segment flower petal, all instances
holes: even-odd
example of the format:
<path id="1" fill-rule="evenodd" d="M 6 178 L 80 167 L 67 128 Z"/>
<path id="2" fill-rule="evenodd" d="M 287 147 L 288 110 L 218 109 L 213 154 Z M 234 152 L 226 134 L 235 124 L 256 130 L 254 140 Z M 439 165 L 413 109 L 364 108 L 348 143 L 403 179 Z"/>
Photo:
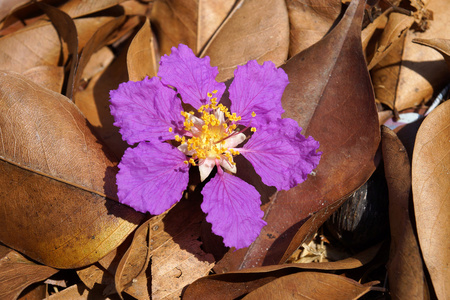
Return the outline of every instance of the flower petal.
<path id="1" fill-rule="evenodd" d="M 238 66 L 234 73 L 235 77 L 229 89 L 231 104 L 230 111 L 234 113 L 242 118 L 239 123 L 249 127 L 250 121 L 252 126 L 278 119 L 284 111 L 281 105 L 281 98 L 285 88 L 289 82 L 286 73 L 281 69 L 277 69 L 273 62 L 267 61 L 261 66 L 254 59 L 243 66 Z M 252 117 L 252 112 L 256 113 L 256 117 Z"/>
<path id="2" fill-rule="evenodd" d="M 178 48 L 172 47 L 172 51 L 169 56 L 165 55 L 161 58 L 160 66 L 158 74 L 164 84 L 175 87 L 182 98 L 183 102 L 190 104 L 197 109 L 206 103 L 207 94 L 217 90 L 215 96 L 219 101 L 225 89 L 225 84 L 217 82 L 215 79 L 218 73 L 218 67 L 210 67 L 210 58 L 207 56 L 203 58 L 196 57 L 191 49 L 187 45 L 180 44 Z"/>
<path id="3" fill-rule="evenodd" d="M 183 191 L 186 189 L 189 177 L 189 166 L 183 163 L 186 158 L 184 154 L 176 148 L 166 143 L 154 143 L 142 142 L 135 148 L 128 148 L 125 153 L 119 166 L 120 170 L 117 175 L 117 180 L 119 201 L 130 206 L 136 210 L 142 212 L 149 212 L 154 215 L 161 214 L 181 199 Z"/>
<path id="4" fill-rule="evenodd" d="M 206 220 L 212 224 L 212 231 L 217 235 L 224 237 L 224 244 L 229 247 L 234 247 L 237 249 L 248 247 L 257 237 L 260 233 L 261 229 L 267 224 L 262 218 L 264 214 L 260 207 L 261 202 L 259 194 L 254 187 L 239 178 L 224 172 L 218 172 L 210 182 L 206 184 L 202 191 L 203 197 L 202 209 L 207 215 Z"/>
<path id="5" fill-rule="evenodd" d="M 279 190 L 286 190 L 293 187 L 307 179 L 307 175 L 316 167 L 320 159 L 321 152 L 315 153 L 320 144 L 311 137 L 307 139 L 300 134 L 301 129 L 295 121 L 291 119 L 280 119 L 270 123 L 266 126 L 256 131 L 240 151 L 243 156 L 251 162 L 256 171 L 261 177 L 263 183 L 270 186 L 274 186 Z"/>
<path id="6" fill-rule="evenodd" d="M 175 91 L 163 85 L 156 76 L 150 79 L 146 78 L 144 80 L 136 82 L 131 81 L 120 84 L 117 90 L 110 90 L 111 113 L 114 117 L 115 121 L 114 125 L 120 128 L 123 139 L 131 145 L 138 142 L 147 141 L 162 141 L 174 138 L 174 134 L 183 130 L 184 117 L 179 113 L 182 111 L 181 102 L 177 97 Z M 173 128 L 173 132 L 169 132 L 169 127 Z"/>

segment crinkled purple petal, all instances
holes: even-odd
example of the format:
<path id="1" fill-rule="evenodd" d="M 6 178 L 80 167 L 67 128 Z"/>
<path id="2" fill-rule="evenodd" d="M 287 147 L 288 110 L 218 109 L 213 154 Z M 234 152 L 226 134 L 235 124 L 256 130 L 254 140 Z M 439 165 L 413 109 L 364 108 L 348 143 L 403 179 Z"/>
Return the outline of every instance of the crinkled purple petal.
<path id="1" fill-rule="evenodd" d="M 197 109 L 206 103 L 207 94 L 217 90 L 216 96 L 219 102 L 225 89 L 225 84 L 217 82 L 215 79 L 218 74 L 218 67 L 210 67 L 210 58 L 207 56 L 203 58 L 196 57 L 191 49 L 187 45 L 180 44 L 178 48 L 172 47 L 172 51 L 169 56 L 165 55 L 161 58 L 160 66 L 158 74 L 164 84 L 175 87 L 182 98 L 183 102 L 190 104 Z"/>
<path id="2" fill-rule="evenodd" d="M 117 90 L 110 90 L 111 113 L 114 117 L 115 121 L 114 125 L 120 128 L 123 139 L 131 145 L 138 142 L 147 141 L 161 141 L 174 139 L 174 134 L 180 132 L 183 128 L 183 123 L 184 119 L 180 113 L 182 111 L 181 102 L 176 96 L 176 92 L 162 84 L 158 78 L 155 77 L 150 79 L 146 78 L 144 80 L 136 82 L 131 81 L 120 84 Z M 169 127 L 173 127 L 173 132 L 169 132 Z"/>
<path id="3" fill-rule="evenodd" d="M 282 120 L 284 135 L 291 137 L 291 145 L 297 150 L 299 157 L 299 162 L 292 167 L 293 181 L 292 183 L 294 186 L 306 180 L 308 174 L 310 174 L 312 170 L 316 168 L 319 163 L 322 153 L 317 151 L 320 145 L 318 141 L 314 140 L 313 136 L 306 137 L 301 134 L 302 127 L 301 129 L 296 121 L 288 118 Z"/>
<path id="4" fill-rule="evenodd" d="M 293 187 L 307 179 L 307 175 L 316 167 L 320 159 L 321 153 L 315 153 L 320 144 L 312 138 L 307 139 L 300 134 L 301 129 L 295 121 L 291 119 L 279 119 L 270 123 L 256 131 L 240 151 L 245 158 L 250 161 L 263 182 L 267 185 L 274 186 L 279 190 L 286 190 Z"/>
<path id="5" fill-rule="evenodd" d="M 255 188 L 239 178 L 227 173 L 218 173 L 205 186 L 202 191 L 203 197 L 202 209 L 207 215 L 206 220 L 212 224 L 212 230 L 215 234 L 223 237 L 225 246 L 239 248 L 248 247 L 258 236 L 261 230 L 267 223 L 262 218 L 264 214 L 260 207 L 261 202 L 259 194 Z"/>
<path id="6" fill-rule="evenodd" d="M 182 198 L 182 193 L 187 187 L 189 176 L 189 166 L 182 162 L 187 159 L 184 154 L 176 148 L 169 144 L 156 142 L 157 143 L 142 142 L 135 148 L 128 148 L 125 152 L 119 165 L 120 170 L 117 175 L 118 195 L 120 202 L 130 206 L 136 210 L 142 212 L 149 212 L 154 215 L 161 214 Z"/>
<path id="7" fill-rule="evenodd" d="M 251 126 L 262 124 L 278 119 L 284 111 L 281 105 L 281 98 L 285 88 L 289 82 L 286 73 L 281 69 L 277 69 L 273 62 L 267 61 L 261 66 L 254 59 L 243 66 L 238 66 L 234 73 L 235 77 L 229 89 L 231 104 L 230 111 L 234 113 L 242 118 L 239 123 L 248 126 L 251 121 Z M 256 113 L 256 117 L 252 117 L 252 112 Z"/>

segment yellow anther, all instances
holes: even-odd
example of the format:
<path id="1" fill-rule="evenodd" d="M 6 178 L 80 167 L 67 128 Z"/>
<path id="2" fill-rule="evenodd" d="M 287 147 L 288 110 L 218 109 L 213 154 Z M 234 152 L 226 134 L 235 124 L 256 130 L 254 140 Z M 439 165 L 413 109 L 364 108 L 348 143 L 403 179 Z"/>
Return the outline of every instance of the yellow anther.
<path id="1" fill-rule="evenodd" d="M 189 164 L 190 163 L 194 166 L 196 166 L 196 164 L 193 158 L 190 158 L 189 160 Z"/>
<path id="2" fill-rule="evenodd" d="M 217 90 L 213 90 L 212 93 L 215 94 L 219 91 Z"/>
<path id="3" fill-rule="evenodd" d="M 180 143 L 181 139 L 179 135 L 175 135 L 175 139 L 178 143 L 179 141 Z"/>
<path id="4" fill-rule="evenodd" d="M 210 99 L 212 97 L 212 93 L 209 93 L 208 91 L 207 95 Z"/>
<path id="5" fill-rule="evenodd" d="M 189 163 L 186 159 L 184 162 L 187 166 Z"/>
<path id="6" fill-rule="evenodd" d="M 172 126 L 171 128 L 170 126 L 168 130 L 170 131 L 168 132 L 170 132 L 174 131 L 173 130 Z"/>
<path id="7" fill-rule="evenodd" d="M 254 132 L 256 132 L 256 128 L 255 127 L 251 127 L 251 131 Z"/>
<path id="8" fill-rule="evenodd" d="M 253 111 L 251 114 L 252 117 L 255 117 L 256 115 L 257 114 Z"/>
<path id="9" fill-rule="evenodd" d="M 189 114 L 194 115 L 194 112 L 192 111 L 190 111 Z"/>

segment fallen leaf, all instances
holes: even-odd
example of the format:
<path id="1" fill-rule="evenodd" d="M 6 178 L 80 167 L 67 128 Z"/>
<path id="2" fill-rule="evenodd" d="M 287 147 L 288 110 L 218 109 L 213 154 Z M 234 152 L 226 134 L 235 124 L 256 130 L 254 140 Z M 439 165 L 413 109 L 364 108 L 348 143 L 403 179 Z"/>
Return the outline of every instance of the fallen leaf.
<path id="1" fill-rule="evenodd" d="M 134 81 L 138 81 L 143 80 L 146 76 L 153 77 L 157 75 L 158 66 L 155 47 L 153 39 L 153 34 L 150 28 L 150 23 L 148 18 L 142 26 L 142 27 L 133 39 L 128 49 L 127 58 L 127 67 L 129 80 Z"/>
<path id="2" fill-rule="evenodd" d="M 106 9 L 124 2 L 124 0 L 100 0 L 102 1 L 96 0 L 97 1 L 89 0 L 90 1 L 82 0 L 70 0 L 58 8 L 66 13 L 71 17 L 75 18 L 95 13 L 100 11 Z"/>
<path id="3" fill-rule="evenodd" d="M 150 248 L 152 257 L 151 261 L 152 291 L 152 299 L 178 299 L 184 287 L 201 277 L 206 276 L 214 265 L 214 259 L 212 255 L 204 252 L 201 248 L 201 243 L 198 239 L 200 235 L 200 228 L 204 215 L 200 208 L 199 197 L 184 199 L 176 205 L 165 215 L 158 216 L 153 218 L 150 226 L 151 232 Z"/>
<path id="4" fill-rule="evenodd" d="M 288 191 L 279 191 L 265 208 L 265 219 L 268 225 L 263 228 L 260 235 L 249 248 L 227 253 L 215 269 L 217 273 L 245 268 L 278 263 L 298 229 L 312 213 L 330 205 L 353 192 L 367 180 L 375 169 L 374 158 L 380 139 L 378 120 L 372 88 L 361 46 L 361 24 L 363 13 L 364 1 L 352 1 L 344 17 L 334 30 L 318 43 L 290 59 L 283 67 L 289 77 L 290 83 L 283 94 L 282 103 L 285 110 L 284 116 L 296 120 L 303 129 L 306 136 L 310 135 L 320 142 L 320 149 L 323 154 L 315 175 L 311 176 L 304 182 Z M 322 223 L 318 222 L 306 231 L 310 237 Z"/>
<path id="5" fill-rule="evenodd" d="M 150 251 L 149 246 L 151 237 L 150 235 L 151 231 L 149 226 L 151 225 L 151 218 L 144 223 L 135 231 L 133 239 L 130 246 L 123 256 L 118 265 L 115 275 L 115 286 L 116 290 L 119 295 L 124 291 L 138 299 L 150 299 L 150 291 L 149 280 L 146 272 L 150 258 Z"/>
<path id="6" fill-rule="evenodd" d="M 373 259 L 380 249 L 380 245 L 376 245 L 349 258 L 334 262 L 314 263 L 299 263 L 265 266 L 245 269 L 238 271 L 221 274 L 212 275 L 201 278 L 189 285 L 183 295 L 183 299 L 209 299 L 207 298 L 219 299 L 223 297 L 234 298 L 240 297 L 280 277 L 291 274 L 308 270 L 346 270 L 358 268 L 368 263 Z"/>
<path id="7" fill-rule="evenodd" d="M 398 81 L 398 85 L 395 92 L 395 101 L 394 106 L 396 110 L 400 111 L 409 108 L 418 106 L 431 98 L 434 92 L 447 82 L 450 75 L 450 72 L 446 64 L 441 55 L 432 49 L 412 43 L 412 40 L 419 38 L 437 38 L 450 39 L 450 32 L 447 30 L 450 25 L 450 20 L 447 16 L 447 13 L 450 9 L 450 1 L 439 0 L 437 1 L 431 1 L 427 8 L 433 12 L 434 16 L 434 20 L 429 22 L 430 28 L 423 32 L 417 32 L 407 31 L 404 52 L 403 50 L 402 62 Z"/>
<path id="8" fill-rule="evenodd" d="M 414 208 L 416 224 L 421 251 L 433 284 L 438 299 L 448 299 L 450 295 L 448 281 L 450 277 L 450 251 L 450 240 L 442 237 L 449 237 L 450 203 L 450 142 L 450 100 L 440 105 L 426 117 L 419 129 L 415 143 L 412 161 L 412 185 Z"/>
<path id="9" fill-rule="evenodd" d="M 411 168 L 407 153 L 405 148 L 394 132 L 386 127 L 382 125 L 382 147 L 385 173 L 389 191 L 389 210 L 391 237 L 391 246 L 388 267 L 388 272 L 390 295 L 394 298 L 398 299 L 402 298 L 411 299 L 429 299 L 430 297 L 423 268 L 423 262 L 421 256 L 419 247 L 410 218 L 409 206 L 409 202 L 411 198 Z"/>
<path id="10" fill-rule="evenodd" d="M 171 47 L 176 47 L 181 43 L 190 47 L 196 55 L 198 54 L 212 35 L 223 21 L 234 4 L 235 0 L 218 0 L 214 1 L 198 0 L 194 1 L 172 0 L 159 0 L 154 2 L 151 14 L 151 23 L 155 26 L 161 55 L 171 53 Z"/>
<path id="11" fill-rule="evenodd" d="M 342 4 L 341 0 L 287 0 L 286 3 L 289 14 L 290 32 L 289 55 L 291 57 L 307 48 L 317 42 L 331 30 L 341 11 Z"/>
<path id="12" fill-rule="evenodd" d="M 427 39 L 417 38 L 412 40 L 414 43 L 430 47 L 436 50 L 443 55 L 444 58 L 449 68 L 450 68 L 450 39 Z"/>
<path id="13" fill-rule="evenodd" d="M 35 83 L 55 92 L 60 93 L 63 85 L 64 77 L 64 71 L 63 67 L 55 66 L 35 66 L 21 74 Z"/>
<path id="14" fill-rule="evenodd" d="M 13 250 L 0 245 L 1 250 L 0 263 L 0 299 L 16 299 L 24 289 L 33 283 L 42 281 L 55 274 L 59 271 L 47 266 L 37 264 L 29 260 L 20 254 Z"/>
<path id="15" fill-rule="evenodd" d="M 363 285 L 351 279 L 341 276 L 333 274 L 308 272 L 302 272 L 281 277 L 261 287 L 242 298 L 247 300 L 272 299 L 336 299 L 338 294 L 340 299 L 357 299 L 371 290 L 371 286 L 379 282 L 374 282 Z"/>
<path id="16" fill-rule="evenodd" d="M 116 201 L 115 168 L 114 160 L 94 136 L 86 125 L 86 121 L 77 108 L 65 97 L 44 88 L 17 74 L 2 71 L 0 75 L 0 129 L 3 146 L 0 151 L 1 184 L 4 188 L 0 189 L 2 198 L 0 214 L 0 240 L 7 245 L 46 265 L 59 268 L 72 268 L 84 266 L 95 262 L 118 246 L 142 219 L 142 215 Z"/>
<path id="17" fill-rule="evenodd" d="M 229 16 L 213 36 L 202 52 L 200 53 L 200 57 L 210 56 L 211 66 L 218 66 L 219 74 L 216 78 L 217 81 L 225 81 L 231 78 L 236 67 L 245 63 L 250 60 L 257 60 L 260 64 L 265 61 L 272 61 L 278 66 L 284 63 L 288 56 L 289 38 L 289 19 L 286 4 L 284 0 L 240 0 L 235 6 Z"/>

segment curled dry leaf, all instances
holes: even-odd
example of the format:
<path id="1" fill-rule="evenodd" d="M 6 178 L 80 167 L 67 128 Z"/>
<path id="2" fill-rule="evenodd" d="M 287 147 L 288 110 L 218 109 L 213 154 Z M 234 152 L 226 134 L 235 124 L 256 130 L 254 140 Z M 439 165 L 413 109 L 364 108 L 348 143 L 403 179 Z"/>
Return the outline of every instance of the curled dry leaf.
<path id="1" fill-rule="evenodd" d="M 150 299 L 149 288 L 149 277 L 146 273 L 150 258 L 150 253 L 149 246 L 151 237 L 150 235 L 151 231 L 149 227 L 151 224 L 151 218 L 144 223 L 135 231 L 133 239 L 130 246 L 121 259 L 117 267 L 115 275 L 115 287 L 118 294 L 120 294 L 124 291 L 138 299 Z"/>
<path id="2" fill-rule="evenodd" d="M 363 15 L 364 1 L 353 0 L 344 17 L 330 34 L 313 46 L 291 58 L 283 67 L 289 77 L 290 82 L 283 95 L 282 102 L 285 112 L 284 116 L 296 120 L 303 129 L 306 136 L 310 135 L 320 142 L 320 149 L 323 154 L 315 175 L 309 177 L 306 181 L 290 190 L 276 193 L 271 202 L 266 206 L 264 219 L 269 223 L 262 230 L 260 235 L 249 248 L 227 253 L 217 267 L 217 272 L 221 272 L 263 265 L 275 264 L 279 262 L 294 235 L 310 214 L 330 205 L 354 191 L 368 179 L 375 169 L 374 156 L 380 140 L 379 128 L 372 87 L 361 47 L 361 24 Z M 312 237 L 321 223 L 317 222 L 304 233 Z"/>
<path id="3" fill-rule="evenodd" d="M 289 56 L 293 56 L 317 42 L 327 33 L 331 30 L 341 11 L 342 4 L 341 0 L 306 0 L 301 1 L 297 0 L 286 0 L 289 15 L 290 31 Z"/>
<path id="4" fill-rule="evenodd" d="M 116 199 L 115 175 L 116 169 L 112 158 L 91 132 L 82 114 L 66 97 L 46 89 L 15 73 L 0 72 L 0 124 L 2 144 L 0 151 L 0 180 L 1 190 L 0 228 L 0 241 L 38 261 L 57 268 L 75 268 L 93 263 L 117 247 L 142 219 L 141 214 L 111 199 Z"/>
<path id="5" fill-rule="evenodd" d="M 379 282 L 373 282 L 363 285 L 351 279 L 341 276 L 333 274 L 306 272 L 302 272 L 281 277 L 265 285 L 250 293 L 242 299 L 250 300 L 269 299 L 336 299 L 338 294 L 338 299 L 357 299 L 371 290 L 371 286 Z"/>
<path id="6" fill-rule="evenodd" d="M 29 260 L 20 254 L 13 250 L 0 245 L 0 299 L 16 299 L 25 288 L 33 283 L 45 280 L 59 271 L 47 266 L 37 264 Z"/>
<path id="7" fill-rule="evenodd" d="M 376 245 L 349 258 L 334 262 L 314 263 L 300 263 L 276 265 L 244 269 L 239 271 L 207 276 L 199 279 L 189 285 L 183 295 L 183 299 L 221 299 L 225 297 L 232 298 L 237 298 L 249 293 L 275 279 L 287 275 L 308 270 L 345 270 L 358 268 L 368 263 L 373 259 L 380 249 L 380 245 Z"/>
<path id="8" fill-rule="evenodd" d="M 154 42 L 149 19 L 146 20 L 142 27 L 133 39 L 128 49 L 127 58 L 127 67 L 129 80 L 134 81 L 138 81 L 143 80 L 146 76 L 153 77 L 157 75 L 158 67 Z"/>
<path id="9" fill-rule="evenodd" d="M 412 161 L 412 184 L 414 207 L 419 241 L 425 263 L 430 274 L 436 295 L 440 299 L 448 299 L 450 295 L 448 280 L 450 276 L 450 240 L 447 238 L 450 234 L 450 154 L 450 100 L 439 106 L 426 117 L 418 131 L 415 143 Z"/>
<path id="10" fill-rule="evenodd" d="M 171 47 L 176 46 L 181 43 L 187 45 L 193 50 L 195 54 L 199 53 L 209 39 L 226 17 L 234 4 L 235 0 L 218 0 L 214 1 L 202 0 L 191 1 L 177 0 L 159 0 L 154 2 L 151 14 L 151 23 L 155 26 L 159 44 L 161 55 L 171 53 Z"/>
<path id="11" fill-rule="evenodd" d="M 270 60 L 278 66 L 285 62 L 288 56 L 289 38 L 289 19 L 286 4 L 284 0 L 240 0 L 236 5 L 230 15 L 224 22 L 214 35 L 201 53 L 200 57 L 209 56 L 211 60 L 211 65 L 218 66 L 219 74 L 215 79 L 219 81 L 224 81 L 231 78 L 236 67 L 245 63 L 250 60 L 256 60 L 260 63 Z"/>
<path id="12" fill-rule="evenodd" d="M 382 126 L 382 148 L 385 174 L 389 191 L 389 210 L 391 241 L 391 246 L 388 267 L 388 274 L 390 294 L 394 299 L 428 299 L 430 298 L 423 268 L 423 262 L 421 256 L 419 247 L 410 218 L 409 207 L 409 202 L 411 199 L 411 171 L 410 162 L 405 148 L 394 132 L 385 126 Z"/>

